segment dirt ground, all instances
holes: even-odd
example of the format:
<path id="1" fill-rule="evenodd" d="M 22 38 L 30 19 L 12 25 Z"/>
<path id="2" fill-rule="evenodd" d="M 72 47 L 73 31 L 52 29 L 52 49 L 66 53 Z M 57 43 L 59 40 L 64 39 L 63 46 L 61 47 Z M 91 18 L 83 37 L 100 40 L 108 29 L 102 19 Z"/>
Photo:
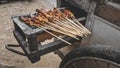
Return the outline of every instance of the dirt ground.
<path id="1" fill-rule="evenodd" d="M 0 4 L 0 68 L 58 68 L 59 64 L 61 60 L 58 56 L 59 55 L 53 54 L 55 53 L 50 53 L 46 55 L 42 56 L 40 61 L 34 64 L 31 63 L 26 57 L 18 55 L 18 54 L 13 53 L 9 51 L 5 48 L 5 45 L 10 44 L 18 44 L 15 39 L 12 32 L 14 29 L 13 23 L 11 19 L 11 16 L 23 14 L 34 12 L 35 9 L 37 8 L 41 8 L 50 9 L 54 6 L 56 5 L 54 1 L 56 0 L 33 0 L 32 2 L 22 1 L 16 1 L 4 4 Z"/>

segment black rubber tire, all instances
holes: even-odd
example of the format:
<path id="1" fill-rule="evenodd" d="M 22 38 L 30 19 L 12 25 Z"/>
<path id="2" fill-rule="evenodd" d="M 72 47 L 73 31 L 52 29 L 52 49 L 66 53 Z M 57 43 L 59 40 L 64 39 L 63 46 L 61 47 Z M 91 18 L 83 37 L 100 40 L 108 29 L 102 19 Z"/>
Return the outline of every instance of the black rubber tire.
<path id="1" fill-rule="evenodd" d="M 115 47 L 107 45 L 102 45 L 98 44 L 96 45 L 91 45 L 89 46 L 76 48 L 76 49 L 66 55 L 62 61 L 59 67 L 59 68 L 63 68 L 65 64 L 67 64 L 70 60 L 80 57 L 94 57 L 108 60 L 114 62 L 118 64 L 120 63 L 120 48 Z"/>

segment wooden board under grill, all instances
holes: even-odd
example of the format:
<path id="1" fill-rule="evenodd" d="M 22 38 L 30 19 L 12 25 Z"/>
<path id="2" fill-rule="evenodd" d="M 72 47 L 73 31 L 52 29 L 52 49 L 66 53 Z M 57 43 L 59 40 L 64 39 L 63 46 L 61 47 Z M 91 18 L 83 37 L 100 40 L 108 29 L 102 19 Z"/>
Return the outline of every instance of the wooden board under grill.
<path id="1" fill-rule="evenodd" d="M 45 32 L 37 36 L 37 42 L 42 42 L 48 39 L 54 38 L 53 37 L 53 36 Z M 52 33 L 58 36 L 63 35 L 57 32 L 51 31 Z"/>
<path id="2" fill-rule="evenodd" d="M 120 10 L 110 6 L 103 4 L 101 6 L 101 4 L 97 6 L 95 14 L 103 18 L 104 19 L 105 19 L 118 26 L 120 26 Z"/>

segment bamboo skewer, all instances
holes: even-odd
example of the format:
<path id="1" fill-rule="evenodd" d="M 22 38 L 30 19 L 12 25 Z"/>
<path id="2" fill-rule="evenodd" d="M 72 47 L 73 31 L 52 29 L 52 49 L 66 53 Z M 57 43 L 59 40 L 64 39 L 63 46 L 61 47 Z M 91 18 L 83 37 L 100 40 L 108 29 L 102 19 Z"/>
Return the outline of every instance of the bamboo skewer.
<path id="1" fill-rule="evenodd" d="M 71 20 L 67 18 L 64 18 L 73 24 L 74 25 L 81 30 L 83 29 Z"/>
<path id="2" fill-rule="evenodd" d="M 60 26 L 50 22 L 44 22 L 58 29 L 66 32 L 67 31 L 69 31 Z M 73 32 L 68 32 L 75 35 L 77 35 Z"/>
<path id="3" fill-rule="evenodd" d="M 69 20 L 67 21 L 71 23 L 68 23 L 75 28 L 75 30 L 76 28 L 78 32 L 79 30 L 79 34 L 83 34 L 83 29 L 79 28 L 81 27 L 77 25 L 73 22 Z"/>
<path id="4" fill-rule="evenodd" d="M 64 32 L 56 29 L 50 26 L 46 26 L 49 27 L 46 29 L 50 29 L 56 32 L 63 33 L 61 34 L 67 35 L 77 40 L 78 40 L 80 39 L 71 34 L 67 33 Z"/>
<path id="5" fill-rule="evenodd" d="M 63 34 L 67 35 L 74 38 L 78 40 L 78 38 L 77 38 L 72 34 L 67 32 L 67 34 L 65 28 L 63 31 L 63 28 L 57 25 L 50 22 L 48 23 L 47 21 L 46 24 L 47 26 L 45 27 L 49 27 L 51 30 L 62 33 Z M 55 23 L 55 22 L 54 21 L 54 23 Z M 50 25 L 47 25 L 48 24 Z"/>
<path id="6" fill-rule="evenodd" d="M 73 20 L 80 26 L 84 29 L 90 34 L 91 34 L 90 30 L 89 32 L 88 29 L 83 26 L 83 25 L 79 23 L 80 22 L 76 20 L 78 19 L 72 18 L 72 20 Z"/>
<path id="7" fill-rule="evenodd" d="M 74 35 L 78 35 L 77 34 L 73 28 L 72 30 L 72 27 L 68 25 L 67 26 L 64 24 L 56 22 L 53 23 L 55 23 L 59 25 L 60 25 L 61 28 L 65 29 L 65 31 L 67 31 L 71 30 L 71 32 L 68 32 Z"/>
<path id="8" fill-rule="evenodd" d="M 47 25 L 46 28 L 49 29 L 53 30 L 53 31 L 61 33 L 65 35 L 67 35 L 77 40 L 78 40 L 80 39 L 75 36 L 69 33 L 67 33 L 64 31 L 59 30 L 49 25 Z"/>
<path id="9" fill-rule="evenodd" d="M 65 31 L 57 29 L 53 26 L 47 25 L 48 24 L 47 22 L 46 26 L 47 24 L 46 29 L 47 27 L 52 30 L 56 32 L 57 32 L 67 35 L 76 39 L 77 40 L 79 40 L 79 38 L 77 38 L 72 34 L 67 32 L 67 34 Z M 55 23 L 54 25 L 56 26 Z"/>
<path id="10" fill-rule="evenodd" d="M 73 26 L 71 27 L 75 29 L 74 30 L 78 32 L 79 36 L 83 37 L 81 36 L 83 36 L 81 31 L 83 30 L 77 28 L 74 24 L 70 23 L 67 23 L 67 25 Z M 68 22 L 70 22 L 64 19 L 62 20 Z"/>
<path id="11" fill-rule="evenodd" d="M 78 31 L 77 30 L 77 28 L 73 25 L 69 23 L 66 22 L 70 22 L 62 19 L 61 20 L 61 21 L 57 19 L 55 20 L 61 23 L 58 24 L 62 24 L 68 28 L 72 30 Z M 76 28 L 76 29 L 75 30 L 75 28 Z"/>
<path id="12" fill-rule="evenodd" d="M 52 26 L 56 26 L 56 27 L 59 27 L 61 29 L 62 28 L 62 30 L 66 31 L 66 29 L 63 29 L 63 27 L 60 27 L 60 26 L 51 23 Z M 82 36 L 82 33 L 79 31 L 79 36 Z M 77 33 L 74 33 L 72 32 L 72 34 L 74 34 L 74 35 L 78 35 Z M 76 25 L 74 26 L 74 24 L 71 24 L 72 26 L 76 27 Z M 77 25 L 77 27 L 79 26 Z M 68 29 L 67 31 L 69 31 Z M 68 21 L 69 22 L 69 21 Z M 72 23 L 73 23 L 73 22 Z M 50 23 L 49 23 L 50 24 Z M 57 23 L 58 24 L 58 23 Z M 60 23 L 61 24 L 61 23 Z M 77 29 L 77 28 L 76 29 Z M 80 29 L 79 29 L 80 30 Z M 70 32 L 71 33 L 71 32 Z"/>

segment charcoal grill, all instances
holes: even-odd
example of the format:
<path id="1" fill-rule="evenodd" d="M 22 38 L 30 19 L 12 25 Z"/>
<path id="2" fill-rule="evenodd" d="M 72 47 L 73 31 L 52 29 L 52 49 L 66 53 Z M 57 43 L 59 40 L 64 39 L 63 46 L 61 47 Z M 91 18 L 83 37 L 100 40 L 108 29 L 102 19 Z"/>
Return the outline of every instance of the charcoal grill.
<path id="1" fill-rule="evenodd" d="M 68 46 L 67 44 L 57 39 L 58 40 L 55 40 L 52 42 L 45 45 L 41 45 L 41 41 L 42 42 L 48 39 L 52 38 L 54 37 L 50 35 L 42 30 L 41 29 L 29 26 L 24 22 L 21 20 L 20 19 L 21 16 L 23 16 L 27 17 L 31 15 L 32 14 L 27 14 L 25 15 L 13 16 L 12 18 L 14 25 L 15 29 L 14 29 L 13 33 L 16 39 L 19 44 L 20 45 L 7 45 L 6 48 L 11 51 L 24 56 L 27 56 L 29 60 L 33 63 L 37 62 L 38 61 L 39 61 L 41 56 L 53 51 L 54 51 L 63 47 Z M 89 11 L 85 11 L 77 7 L 71 6 L 67 6 L 69 7 L 65 7 L 68 9 L 73 12 L 73 13 L 80 22 L 84 25 L 91 23 L 93 20 L 86 21 L 86 19 L 90 19 L 88 17 L 90 16 L 94 9 L 91 9 Z M 71 37 L 64 36 L 63 39 L 73 44 L 74 43 L 82 41 L 80 40 L 79 41 L 74 39 L 75 38 L 69 38 Z M 24 53 L 21 52 L 13 49 L 13 47 L 21 47 L 23 49 Z M 91 4 L 91 7 L 93 8 L 95 5 L 96 4 Z M 57 35 L 61 35 L 59 33 L 53 32 L 54 33 Z M 79 39 L 83 39 L 80 37 L 79 37 Z M 85 23 L 85 22 L 89 22 L 90 23 Z M 88 29 L 90 26 L 88 28 L 88 24 L 87 27 Z M 70 8 L 75 8 L 73 9 Z"/>

